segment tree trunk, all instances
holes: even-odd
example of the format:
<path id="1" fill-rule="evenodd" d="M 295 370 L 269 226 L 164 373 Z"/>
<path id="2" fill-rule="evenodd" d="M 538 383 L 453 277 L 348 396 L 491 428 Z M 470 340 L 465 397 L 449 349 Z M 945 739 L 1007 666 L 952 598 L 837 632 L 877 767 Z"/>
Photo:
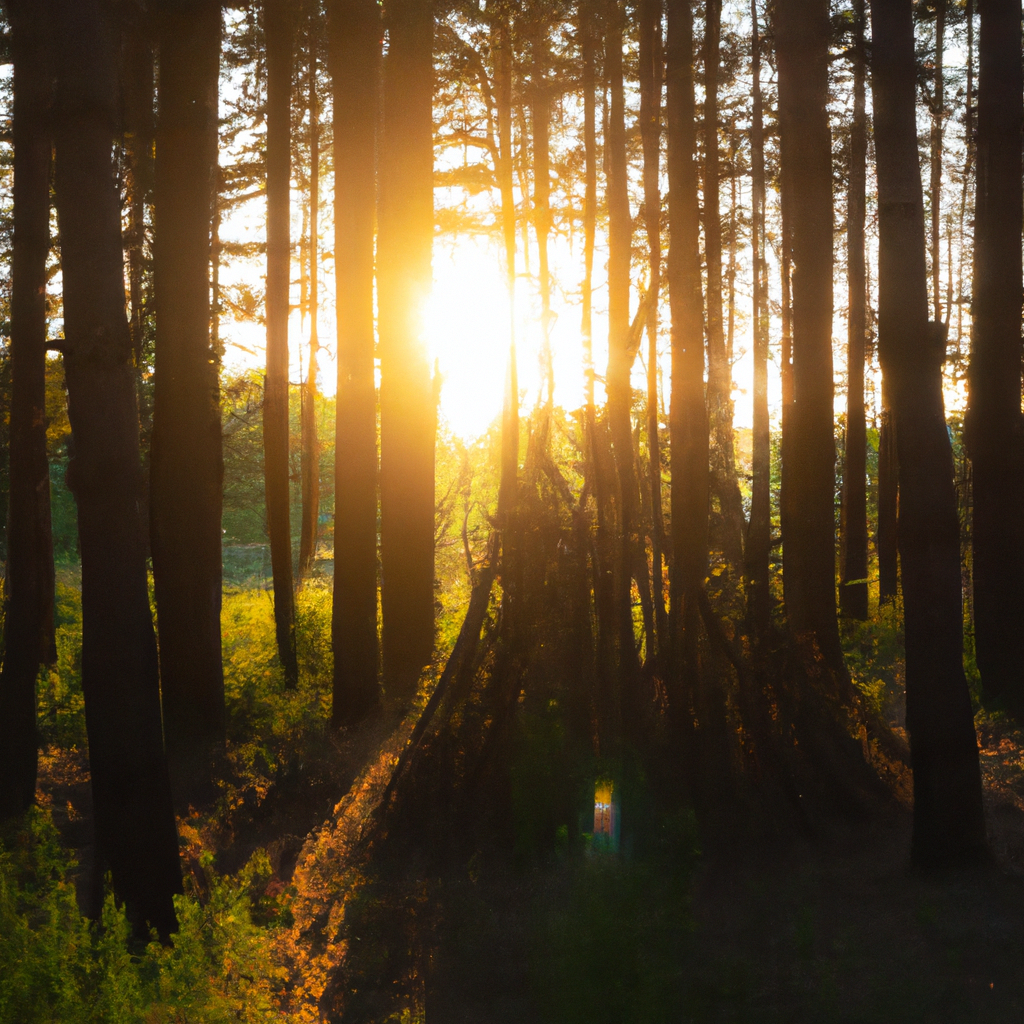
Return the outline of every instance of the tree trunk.
<path id="1" fill-rule="evenodd" d="M 381 22 L 376 0 L 334 0 L 329 10 L 329 39 L 334 105 L 335 231 L 338 350 L 338 374 L 336 408 L 333 629 L 334 675 L 332 722 L 336 727 L 357 721 L 379 701 L 378 674 L 379 653 L 377 623 L 377 459 L 373 292 L 375 188 L 375 137 L 378 103 Z"/>
<path id="2" fill-rule="evenodd" d="M 784 442 L 783 461 L 789 465 L 789 532 L 784 535 L 784 575 L 786 607 L 790 625 L 798 633 L 811 633 L 832 668 L 843 667 L 836 612 L 835 575 L 833 388 L 832 348 L 833 256 L 831 143 L 827 111 L 829 21 L 827 0 L 779 0 L 776 13 L 776 37 L 779 72 L 779 114 L 785 215 L 790 222 L 793 269 L 792 296 L 792 430 Z"/>
<path id="3" fill-rule="evenodd" d="M 592 337 L 592 287 L 597 213 L 596 79 L 595 66 L 595 38 L 597 32 L 590 0 L 580 0 L 580 18 L 583 104 L 584 164 L 585 187 L 584 208 L 584 275 L 581 299 L 582 311 L 581 328 L 585 382 L 585 403 L 589 420 L 595 415 L 595 379 Z"/>
<path id="4" fill-rule="evenodd" d="M 52 74 L 49 27 L 45 6 L 21 0 L 8 0 L 6 7 L 10 26 L 14 77 L 13 141 L 14 145 L 14 226 L 11 309 L 10 491 L 8 521 L 8 559 L 5 592 L 3 665 L 0 671 L 0 820 L 19 814 L 34 802 L 37 772 L 36 679 L 40 664 L 54 661 L 53 636 L 54 571 L 51 528 L 49 471 L 46 448 L 45 385 L 46 361 L 46 261 L 49 249 Z"/>
<path id="5" fill-rule="evenodd" d="M 881 402 L 881 418 L 879 430 L 877 519 L 876 545 L 879 567 L 879 603 L 892 602 L 897 598 L 899 577 L 898 569 L 897 526 L 899 491 L 899 471 L 894 420 L 891 409 L 891 388 L 883 376 Z"/>
<path id="6" fill-rule="evenodd" d="M 307 376 L 302 393 L 301 418 L 301 450 L 302 511 L 299 564 L 299 575 L 308 574 L 315 558 L 318 535 L 320 487 L 320 453 L 316 414 L 317 392 L 319 288 L 318 261 L 319 257 L 318 238 L 320 135 L 319 105 L 316 80 L 318 59 L 317 48 L 320 28 L 319 9 L 317 4 L 311 10 L 309 24 L 309 88 L 308 97 L 310 125 L 309 276 L 309 304 L 310 332 Z"/>
<path id="7" fill-rule="evenodd" d="M 843 615 L 860 620 L 868 618 L 868 546 L 866 492 L 866 427 L 864 391 L 866 324 L 865 228 L 867 132 L 865 102 L 864 0 L 855 0 L 852 55 L 854 79 L 854 109 L 851 129 L 847 205 L 847 272 L 849 292 L 848 325 L 846 430 L 841 515 L 841 557 L 840 604 Z"/>
<path id="8" fill-rule="evenodd" d="M 986 695 L 1001 697 L 1017 716 L 1024 715 L 1024 671 L 1018 645 L 1024 624 L 1024 548 L 1020 512 L 1024 499 L 1024 426 L 1021 414 L 1021 341 L 1022 269 L 1021 250 L 1022 194 L 1021 130 L 1024 123 L 1024 86 L 1021 69 L 1021 14 L 1019 5 L 1005 0 L 980 0 L 980 18 L 972 349 L 969 373 L 970 396 L 967 436 L 973 474 L 973 591 L 977 661 Z"/>
<path id="9" fill-rule="evenodd" d="M 390 0 L 384 11 L 389 43 L 383 71 L 384 119 L 379 164 L 380 175 L 377 268 L 381 377 L 380 409 L 381 453 L 381 553 L 382 561 L 383 661 L 386 695 L 400 704 L 413 696 L 421 667 L 430 660 L 433 646 L 434 586 L 434 452 L 436 408 L 422 326 L 423 306 L 430 291 L 433 226 L 433 163 L 432 96 L 433 9 L 430 0 Z"/>
<path id="10" fill-rule="evenodd" d="M 650 256 L 650 292 L 654 297 L 647 316 L 647 399 L 648 483 L 651 505 L 652 592 L 656 635 L 648 638 L 648 657 L 653 657 L 652 664 L 659 664 L 663 645 L 667 644 L 668 630 L 663 579 L 665 532 L 663 512 L 661 452 L 658 402 L 658 353 L 659 303 L 662 267 L 660 165 L 663 58 L 661 34 L 662 0 L 641 0 L 639 11 L 639 55 L 640 129 L 643 153 L 644 219 Z"/>
<path id="11" fill-rule="evenodd" d="M 534 189 L 533 200 L 534 225 L 538 247 L 538 272 L 541 303 L 541 326 L 543 338 L 541 355 L 542 371 L 544 376 L 546 405 L 549 412 L 553 407 L 554 381 L 553 355 L 550 336 L 552 327 L 551 290 L 548 243 L 551 229 L 550 194 L 550 88 L 547 79 L 549 61 L 546 15 L 536 19 L 533 29 L 531 78 L 529 91 L 532 128 Z"/>
<path id="12" fill-rule="evenodd" d="M 731 365 L 728 358 L 724 335 L 721 220 L 719 197 L 720 176 L 718 142 L 718 90 L 721 25 L 721 0 L 707 0 L 704 42 L 704 227 L 707 274 L 707 341 L 708 363 L 707 402 L 711 437 L 711 491 L 719 506 L 722 551 L 730 565 L 738 570 L 742 566 L 744 517 L 735 464 Z"/>
<path id="13" fill-rule="evenodd" d="M 129 272 L 130 325 L 136 362 L 142 366 L 146 329 L 146 311 L 144 295 L 145 257 L 145 209 L 153 189 L 154 95 L 154 53 L 151 17 L 137 11 L 127 23 L 123 58 L 123 75 L 125 138 L 128 160 L 128 228 L 126 244 Z"/>
<path id="14" fill-rule="evenodd" d="M 609 355 L 606 379 L 607 418 L 617 480 L 614 491 L 619 500 L 617 569 L 614 575 L 618 585 L 615 597 L 619 656 L 621 715 L 627 737 L 636 740 L 640 712 L 637 702 L 639 693 L 632 612 L 631 586 L 632 570 L 638 566 L 638 490 L 631 413 L 631 372 L 640 336 L 634 344 L 630 329 L 630 273 L 632 230 L 628 191 L 622 50 L 625 10 L 620 0 L 613 0 L 607 7 L 605 46 L 605 70 L 610 97 L 609 128 L 606 143 L 608 158 L 607 200 L 609 213 L 608 289 L 609 293 Z M 647 587 L 647 579 L 637 580 L 641 592 Z"/>
<path id="15" fill-rule="evenodd" d="M 165 735 L 171 764 L 189 774 L 203 772 L 198 760 L 225 737 L 224 687 L 220 627 L 222 579 L 221 522 L 223 472 L 218 367 L 210 342 L 210 243 L 216 168 L 219 52 L 221 5 L 206 0 L 197 4 L 164 6 L 159 24 L 160 62 L 155 198 L 155 267 L 156 325 L 154 412 L 150 478 L 150 520 Z"/>
<path id="16" fill-rule="evenodd" d="M 294 36 L 290 0 L 265 0 L 264 8 L 267 51 L 267 199 L 266 370 L 263 411 L 263 433 L 267 528 L 269 537 L 273 581 L 276 640 L 287 688 L 297 686 L 298 674 L 295 646 L 294 604 L 290 518 L 289 419 L 289 370 L 290 254 L 291 84 Z"/>
<path id="17" fill-rule="evenodd" d="M 916 129 L 914 41 L 911 0 L 872 0 L 874 127 L 879 197 L 879 354 L 890 388 L 900 470 L 899 549 L 903 581 L 906 657 L 906 710 L 914 783 L 913 861 L 921 865 L 961 863 L 978 859 L 986 847 L 978 753 L 971 704 L 963 667 L 959 536 L 951 450 L 944 414 L 941 369 L 945 352 L 929 325 L 923 205 Z"/>
<path id="18" fill-rule="evenodd" d="M 672 561 L 670 575 L 670 622 L 674 692 L 670 692 L 670 706 L 677 730 L 683 727 L 698 679 L 699 592 L 706 577 L 708 553 L 709 467 L 708 421 L 704 395 L 703 303 L 699 246 L 699 207 L 697 187 L 696 138 L 693 69 L 693 15 L 689 0 L 667 0 L 666 83 L 670 246 L 667 263 L 671 317 L 671 347 L 672 357 L 670 417 Z"/>
<path id="19" fill-rule="evenodd" d="M 117 118 L 115 38 L 103 4 L 96 0 L 63 0 L 58 5 L 58 60 L 55 181 L 61 238 L 65 326 L 64 361 L 74 452 L 66 477 L 77 501 L 82 570 L 83 645 L 82 672 L 97 841 L 101 856 L 110 866 L 115 892 L 138 929 L 147 923 L 166 935 L 176 926 L 171 895 L 181 891 L 177 838 L 162 738 L 156 645 L 148 601 L 145 546 L 139 515 L 141 488 L 138 415 L 131 339 L 126 318 L 120 210 L 112 157 Z"/>
<path id="20" fill-rule="evenodd" d="M 930 202 L 931 210 L 930 255 L 934 316 L 935 322 L 943 322 L 943 313 L 941 295 L 941 189 L 942 177 L 944 97 L 944 48 L 946 9 L 946 0 L 935 0 L 935 46 L 930 141 Z"/>
<path id="21" fill-rule="evenodd" d="M 770 623 L 771 479 L 771 448 L 768 394 L 769 317 L 764 249 L 765 195 L 765 173 L 763 111 L 760 78 L 761 43 L 758 26 L 756 0 L 751 0 L 753 98 L 751 134 L 751 164 L 752 186 L 751 235 L 753 270 L 753 301 L 754 361 L 752 447 L 752 490 L 750 516 L 746 541 L 746 581 L 749 622 L 755 636 L 764 636 Z"/>

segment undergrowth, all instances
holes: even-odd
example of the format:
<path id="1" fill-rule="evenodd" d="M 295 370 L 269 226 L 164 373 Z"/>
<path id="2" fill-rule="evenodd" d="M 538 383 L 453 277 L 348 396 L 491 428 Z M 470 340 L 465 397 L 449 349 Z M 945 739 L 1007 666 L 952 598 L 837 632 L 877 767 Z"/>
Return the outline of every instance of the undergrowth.
<path id="1" fill-rule="evenodd" d="M 285 974 L 273 959 L 272 926 L 256 922 L 257 915 L 266 919 L 276 914 L 275 898 L 267 894 L 270 866 L 265 853 L 259 853 L 233 878 L 215 873 L 209 854 L 200 866 L 206 889 L 203 900 L 196 891 L 174 898 L 180 928 L 166 947 L 155 940 L 143 945 L 136 941 L 122 909 L 108 896 L 99 922 L 90 922 L 79 914 L 72 877 L 75 866 L 46 812 L 35 809 L 0 845 L 0 1016 L 0 1024 L 32 1024 L 56 1021 L 66 1024 L 159 1024 L 188 1021 L 203 1024 L 280 1020 L 276 1002 Z"/>

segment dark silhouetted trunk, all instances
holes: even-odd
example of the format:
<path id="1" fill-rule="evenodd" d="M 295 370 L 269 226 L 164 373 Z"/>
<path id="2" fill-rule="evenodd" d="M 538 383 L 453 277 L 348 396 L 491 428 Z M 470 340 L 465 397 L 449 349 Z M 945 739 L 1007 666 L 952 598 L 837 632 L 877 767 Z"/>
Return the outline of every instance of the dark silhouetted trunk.
<path id="1" fill-rule="evenodd" d="M 946 0 L 935 0 L 935 42 L 931 112 L 930 151 L 930 254 L 934 317 L 936 323 L 943 320 L 941 293 L 941 195 L 943 146 L 944 90 L 944 51 L 946 8 Z"/>
<path id="2" fill-rule="evenodd" d="M 627 735 L 635 739 L 639 720 L 637 670 L 632 614 L 631 575 L 639 575 L 638 586 L 642 592 L 647 587 L 646 572 L 639 572 L 638 491 L 631 413 L 631 372 L 641 334 L 631 337 L 629 304 L 632 225 L 629 207 L 622 55 L 625 10 L 621 2 L 611 2 L 607 8 L 605 47 L 605 69 L 610 101 L 606 141 L 608 165 L 607 196 L 609 215 L 609 249 L 608 272 L 609 306 L 609 355 L 606 379 L 608 427 L 617 479 L 619 564 L 614 574 L 617 585 L 616 606 L 623 727 Z"/>
<path id="3" fill-rule="evenodd" d="M 703 54 L 705 98 L 704 103 L 704 230 L 707 273 L 707 354 L 708 362 L 707 403 L 711 437 L 711 490 L 719 506 L 720 544 L 727 560 L 737 572 L 743 565 L 743 535 L 745 523 L 735 464 L 733 423 L 732 376 L 725 340 L 723 311 L 722 246 L 719 195 L 720 173 L 718 143 L 718 90 L 721 25 L 721 0 L 707 0 Z"/>
<path id="4" fill-rule="evenodd" d="M 944 416 L 941 367 L 946 349 L 929 325 L 923 204 L 916 129 L 914 41 L 911 0 L 872 0 L 872 76 L 879 201 L 879 355 L 890 390 L 900 469 L 899 546 L 904 598 L 906 658 L 906 719 L 914 778 L 913 861 L 919 865 L 954 864 L 977 859 L 986 847 L 978 753 L 971 703 L 963 668 L 960 551 L 951 448 Z"/>
<path id="5" fill-rule="evenodd" d="M 707 573 L 709 492 L 708 421 L 704 395 L 703 304 L 700 261 L 693 64 L 693 18 L 689 0 L 667 0 L 666 111 L 668 158 L 670 248 L 666 261 L 671 313 L 671 342 L 672 360 L 670 417 L 672 561 L 670 575 L 670 625 L 673 663 L 670 705 L 677 729 L 683 727 L 698 679 L 699 595 Z"/>
<path id="6" fill-rule="evenodd" d="M 1020 518 L 1024 495 L 1024 426 L 1021 415 L 1022 197 L 1021 131 L 1024 124 L 1024 86 L 1021 69 L 1021 14 L 1019 4 L 1002 0 L 980 0 L 980 20 L 972 348 L 969 374 L 970 396 L 966 435 L 973 470 L 973 592 L 977 662 L 986 694 L 1001 698 L 1016 715 L 1024 715 L 1024 668 L 1019 647 L 1024 621 L 1024 538 Z"/>
<path id="7" fill-rule="evenodd" d="M 790 435 L 784 438 L 783 461 L 789 466 L 788 533 L 784 534 L 784 582 L 788 623 L 798 633 L 812 633 L 829 664 L 838 669 L 843 665 L 836 612 L 835 573 L 833 386 L 832 347 L 833 254 L 831 145 L 827 111 L 829 22 L 827 0 L 779 0 L 776 13 L 776 38 L 779 72 L 779 108 L 784 214 L 789 224 L 792 259 L 792 419 Z"/>
<path id="8" fill-rule="evenodd" d="M 768 397 L 769 314 L 764 250 L 765 198 L 765 172 L 763 110 L 760 79 L 761 69 L 761 41 L 758 26 L 756 0 L 751 0 L 753 100 L 751 132 L 751 164 L 752 186 L 751 235 L 753 268 L 752 311 L 754 339 L 752 453 L 752 487 L 750 517 L 746 541 L 746 582 L 749 622 L 755 635 L 765 635 L 770 623 L 771 481 L 770 423 Z"/>
<path id="9" fill-rule="evenodd" d="M 503 574 L 508 573 L 510 562 L 515 562 L 514 545 L 508 528 L 508 516 L 516 504 L 518 489 L 519 429 L 518 383 L 515 320 L 516 260 L 516 217 L 514 189 L 512 131 L 513 105 L 513 69 L 514 57 L 510 23 L 503 9 L 491 26 L 494 49 L 494 88 L 497 118 L 498 146 L 495 169 L 501 196 L 501 212 L 508 311 L 509 348 L 505 402 L 503 406 L 502 437 L 502 456 L 498 506 L 499 525 L 503 531 L 502 542 Z"/>
<path id="10" fill-rule="evenodd" d="M 12 126 L 14 148 L 14 223 L 10 339 L 11 378 L 8 548 L 5 593 L 3 665 L 0 671 L 0 819 L 19 814 L 34 802 L 37 772 L 36 679 L 40 664 L 54 661 L 53 616 L 54 580 L 45 407 L 46 340 L 46 261 L 49 249 L 52 74 L 49 25 L 45 5 L 21 0 L 8 0 L 5 6 L 11 27 L 14 70 L 14 104 Z"/>
<path id="11" fill-rule="evenodd" d="M 57 5 L 58 51 L 55 183 L 61 238 L 65 327 L 64 362 L 74 453 L 66 474 L 77 503 L 82 569 L 82 673 L 97 842 L 102 860 L 110 866 L 115 892 L 138 929 L 146 922 L 166 936 L 176 925 L 171 895 L 181 891 L 177 838 L 162 738 L 156 645 L 147 593 L 146 550 L 140 518 L 141 471 L 136 380 L 130 334 L 126 318 L 120 210 L 112 157 L 117 122 L 115 37 L 107 18 L 107 6 L 97 0 L 64 0 Z"/>
<path id="12" fill-rule="evenodd" d="M 329 12 L 329 43 L 334 102 L 335 244 L 337 274 L 338 376 L 336 404 L 334 570 L 333 619 L 334 680 L 332 722 L 336 727 L 357 721 L 379 701 L 378 675 L 379 653 L 377 625 L 377 458 L 373 299 L 375 185 L 374 149 L 378 102 L 381 22 L 376 0 L 333 0 Z"/>
<path id="13" fill-rule="evenodd" d="M 433 9 L 430 0 L 390 0 L 383 11 L 389 40 L 383 75 L 383 135 L 379 163 L 380 178 L 377 271 L 381 373 L 380 412 L 380 455 L 383 664 L 386 696 L 398 704 L 414 694 L 420 669 L 430 660 L 433 646 L 434 596 L 434 456 L 436 408 L 423 332 L 423 307 L 430 290 L 433 228 L 433 166 L 432 93 Z"/>
<path id="14" fill-rule="evenodd" d="M 309 293 L 308 297 L 310 324 L 309 357 L 307 376 L 302 393 L 301 416 L 301 458 L 302 514 L 300 536 L 299 575 L 308 574 L 315 556 L 318 536 L 320 484 L 320 453 L 316 413 L 317 395 L 319 287 L 319 252 L 318 239 L 320 135 L 319 103 L 316 78 L 318 61 L 317 46 L 320 27 L 317 5 L 311 10 L 309 24 L 309 71 L 308 102 L 310 126 L 309 233 Z"/>
<path id="15" fill-rule="evenodd" d="M 153 189 L 154 95 L 154 54 L 151 17 L 137 11 L 134 16 L 126 20 L 122 70 L 125 138 L 128 161 L 127 191 L 128 195 L 128 230 L 125 238 L 128 268 L 131 335 L 137 363 L 142 364 L 146 329 L 147 311 L 144 294 L 145 258 L 145 210 Z"/>
<path id="16" fill-rule="evenodd" d="M 881 392 L 881 415 L 879 429 L 877 520 L 876 545 L 879 567 L 879 603 L 895 601 L 898 593 L 898 574 L 897 525 L 899 490 L 899 472 L 895 423 L 891 409 L 890 386 L 883 377 Z"/>
<path id="17" fill-rule="evenodd" d="M 267 526 L 271 557 L 277 649 L 288 687 L 297 686 L 298 672 L 295 647 L 294 602 L 290 520 L 289 413 L 289 367 L 288 322 L 290 307 L 290 254 L 291 81 L 294 43 L 292 12 L 289 0 L 264 0 L 267 73 L 267 132 L 266 145 L 267 185 L 266 370 L 263 412 L 263 436 Z"/>
<path id="18" fill-rule="evenodd" d="M 585 379 L 585 401 L 588 417 L 591 421 L 595 413 L 593 348 L 592 341 L 592 284 L 596 233 L 597 199 L 596 89 L 595 54 L 595 39 L 597 32 L 590 0 L 580 0 L 581 57 L 582 63 L 581 87 L 583 91 L 584 119 L 583 123 L 585 192 L 584 203 L 584 275 L 581 298 L 582 310 L 581 328 Z"/>
<path id="19" fill-rule="evenodd" d="M 224 739 L 225 721 L 220 626 L 222 580 L 221 519 L 223 473 L 218 368 L 210 337 L 210 241 L 216 174 L 220 4 L 206 0 L 197 4 L 165 6 L 159 21 L 160 65 L 155 194 L 155 267 L 156 327 L 154 409 L 150 480 L 150 525 L 158 632 L 164 726 L 169 758 L 176 771 Z"/>
<path id="20" fill-rule="evenodd" d="M 541 304 L 541 326 L 543 338 L 541 356 L 546 404 L 549 410 L 553 407 L 554 380 L 553 357 L 551 346 L 552 313 L 551 308 L 551 277 L 549 263 L 549 238 L 552 222 L 550 207 L 550 87 L 547 77 L 549 58 L 546 16 L 540 16 L 533 27 L 532 50 L 532 64 L 530 74 L 529 98 L 533 145 L 533 168 L 534 182 L 533 205 L 534 224 L 538 248 L 538 273 Z"/>
<path id="21" fill-rule="evenodd" d="M 849 292 L 847 370 L 847 410 L 841 517 L 841 554 L 840 605 L 843 615 L 860 620 L 868 618 L 868 553 L 866 467 L 866 425 L 864 395 L 866 316 L 865 228 L 867 131 L 865 105 L 864 0 L 855 0 L 855 37 L 852 45 L 854 106 L 850 137 L 847 207 L 847 272 Z"/>
<path id="22" fill-rule="evenodd" d="M 661 452 L 658 399 L 658 359 L 659 301 L 662 269 L 660 163 L 663 60 L 661 29 L 662 0 L 641 0 L 639 11 L 639 55 L 640 127 L 643 153 L 644 219 L 650 256 L 650 292 L 655 298 L 650 305 L 646 323 L 647 341 L 647 397 L 648 483 L 651 505 L 652 592 L 656 636 L 648 638 L 648 656 L 657 662 L 667 644 L 668 627 L 663 578 L 665 531 L 663 512 Z"/>

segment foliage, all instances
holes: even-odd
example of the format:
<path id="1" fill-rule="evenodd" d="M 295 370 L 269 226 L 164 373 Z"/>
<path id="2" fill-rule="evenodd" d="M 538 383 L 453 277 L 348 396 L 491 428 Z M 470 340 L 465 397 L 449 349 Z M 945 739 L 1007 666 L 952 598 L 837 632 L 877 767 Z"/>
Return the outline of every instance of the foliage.
<path id="1" fill-rule="evenodd" d="M 154 941 L 142 946 L 134 937 L 122 910 L 108 897 L 99 923 L 89 922 L 78 911 L 73 880 L 76 867 L 61 846 L 55 827 L 43 811 L 34 810 L 0 847 L 0 967 L 5 983 L 0 989 L 0 1023 L 33 1024 L 54 1021 L 70 1024 L 158 1024 L 180 1021 L 215 1024 L 277 1020 L 276 995 L 284 974 L 272 959 L 271 931 L 253 922 L 254 902 L 265 889 L 271 866 L 261 850 L 235 878 L 219 876 L 212 870 L 212 855 L 205 856 L 201 866 L 208 886 L 205 900 L 194 894 L 175 897 L 180 928 L 166 947 Z"/>

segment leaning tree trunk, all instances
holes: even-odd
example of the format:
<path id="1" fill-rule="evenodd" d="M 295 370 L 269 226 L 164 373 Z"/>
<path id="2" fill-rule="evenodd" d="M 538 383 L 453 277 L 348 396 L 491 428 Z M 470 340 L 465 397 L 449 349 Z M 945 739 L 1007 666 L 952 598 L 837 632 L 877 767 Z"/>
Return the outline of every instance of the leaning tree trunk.
<path id="1" fill-rule="evenodd" d="M 1024 670 L 1019 643 L 1024 624 L 1024 537 L 1020 517 L 1024 496 L 1024 426 L 1021 414 L 1021 333 L 1022 275 L 1021 244 L 1022 200 L 1021 132 L 1024 121 L 1024 83 L 1021 71 L 1021 20 L 1019 4 L 1002 0 L 980 0 L 980 20 L 972 346 L 969 376 L 970 396 L 966 431 L 973 472 L 973 592 L 977 662 L 986 694 L 1001 698 L 1018 716 L 1024 715 Z"/>
<path id="2" fill-rule="evenodd" d="M 135 369 L 125 306 L 120 207 L 112 158 L 117 121 L 115 40 L 106 5 L 96 0 L 63 0 L 57 5 L 58 59 L 55 182 L 61 241 L 65 327 L 64 362 L 74 453 L 66 475 L 77 502 L 82 571 L 82 673 L 97 842 L 101 857 L 110 865 L 116 897 L 124 901 L 130 918 L 143 933 L 146 922 L 166 935 L 176 927 L 172 895 L 181 891 L 177 838 L 161 731 L 157 654 L 147 590 L 146 550 L 140 518 L 141 470 Z"/>
<path id="3" fill-rule="evenodd" d="M 53 616 L 54 578 L 45 410 L 46 336 L 46 263 L 49 247 L 52 73 L 49 44 L 50 27 L 44 6 L 24 0 L 7 0 L 6 9 L 12 31 L 14 102 L 12 125 L 14 148 L 14 224 L 11 308 L 10 482 L 3 663 L 0 672 L 0 820 L 20 813 L 34 803 L 37 774 L 36 679 L 40 664 L 53 661 Z"/>
<path id="4" fill-rule="evenodd" d="M 159 26 L 160 63 L 155 193 L 155 259 L 156 335 L 150 482 L 150 520 L 165 737 L 172 766 L 198 779 L 202 757 L 225 738 L 224 686 L 220 626 L 222 580 L 221 527 L 223 468 L 217 355 L 211 350 L 209 257 L 216 174 L 218 89 L 221 12 L 219 3 L 206 0 L 199 4 L 163 6 Z"/>
<path id="5" fill-rule="evenodd" d="M 904 598 L 906 659 L 906 713 L 914 781 L 913 860 L 919 864 L 954 864 L 978 859 L 986 847 L 978 753 L 970 698 L 963 667 L 959 530 L 951 450 L 943 409 L 942 368 L 945 352 L 944 338 L 929 327 L 923 204 L 916 129 L 914 41 L 911 0 L 872 0 L 874 125 L 879 203 L 879 355 L 891 395 L 900 470 L 899 546 Z M 1019 363 L 1013 375 L 1019 381 Z"/>
<path id="6" fill-rule="evenodd" d="M 845 616 L 861 620 L 868 618 L 868 548 L 866 492 L 866 424 L 864 396 L 866 322 L 865 218 L 867 135 L 865 103 L 864 0 L 855 0 L 855 18 L 852 54 L 854 77 L 854 107 L 850 138 L 847 223 L 847 273 L 849 290 L 847 372 L 847 411 L 841 515 L 841 554 L 840 607 Z"/>
<path id="7" fill-rule="evenodd" d="M 707 0 L 704 45 L 704 220 L 705 254 L 707 269 L 707 336 L 708 366 L 707 401 L 711 437 L 711 491 L 719 506 L 720 541 L 724 555 L 734 570 L 739 571 L 743 563 L 744 516 L 735 463 L 733 420 L 732 373 L 724 335 L 721 218 L 719 200 L 720 175 L 718 141 L 718 90 L 721 25 L 721 0 Z"/>
<path id="8" fill-rule="evenodd" d="M 381 22 L 376 0 L 334 0 L 329 10 L 329 42 L 334 101 L 335 230 L 338 351 L 338 377 L 336 403 L 334 576 L 332 630 L 334 657 L 332 722 L 336 727 L 358 721 L 378 702 L 377 563 L 377 456 L 374 354 L 373 283 L 375 189 L 374 151 L 379 71 Z"/>
<path id="9" fill-rule="evenodd" d="M 302 391 L 301 414 L 301 462 L 302 508 L 299 563 L 300 576 L 308 573 L 315 558 L 318 535 L 320 487 L 320 452 L 316 413 L 319 340 L 318 329 L 319 303 L 319 248 L 318 241 L 320 134 L 319 102 L 317 93 L 318 41 L 320 28 L 319 3 L 311 9 L 309 21 L 309 71 L 308 104 L 310 124 L 309 237 L 309 306 L 310 332 L 307 377 Z"/>
<path id="10" fill-rule="evenodd" d="M 670 575 L 670 625 L 673 663 L 670 707 L 676 730 L 683 729 L 698 682 L 699 596 L 707 572 L 709 491 L 708 421 L 704 395 L 703 302 L 699 248 L 699 207 L 697 187 L 696 134 L 693 69 L 693 19 L 690 0 L 667 0 L 666 79 L 670 246 L 667 263 L 671 318 L 671 349 L 672 357 L 670 414 L 672 559 Z"/>
<path id="11" fill-rule="evenodd" d="M 291 83 L 293 56 L 293 27 L 290 0 L 265 0 L 265 33 L 267 45 L 267 199 L 266 370 L 263 411 L 263 433 L 266 512 L 272 568 L 277 649 L 288 687 L 297 686 L 298 670 L 296 658 L 290 516 L 288 333 L 290 278 L 290 211 L 289 204 L 291 152 Z"/>
<path id="12" fill-rule="evenodd" d="M 843 666 L 836 611 L 835 576 L 833 385 L 832 349 L 833 255 L 831 143 L 827 109 L 828 87 L 829 10 L 827 0 L 779 0 L 776 10 L 776 39 L 779 73 L 779 113 L 784 214 L 790 224 L 792 263 L 792 424 L 781 456 L 789 467 L 788 532 L 784 536 L 784 579 L 787 614 L 794 632 L 812 635 L 829 664 L 837 670 Z"/>
<path id="13" fill-rule="evenodd" d="M 397 704 L 407 701 L 414 694 L 420 670 L 430 659 L 433 646 L 434 600 L 434 459 L 436 407 L 423 331 L 423 307 L 430 290 L 433 228 L 433 169 L 432 96 L 433 9 L 430 0 L 390 0 L 384 11 L 389 44 L 383 72 L 383 133 L 379 157 L 379 203 L 377 269 L 381 379 L 380 387 L 382 616 L 383 666 L 386 696 Z"/>
<path id="14" fill-rule="evenodd" d="M 745 550 L 747 603 L 750 626 L 756 636 L 763 636 L 769 628 L 771 607 L 769 583 L 771 542 L 771 448 L 768 391 L 769 317 L 764 247 L 765 201 L 765 170 L 763 112 L 760 78 L 761 42 L 759 33 L 756 0 L 751 0 L 753 100 L 751 135 L 752 210 L 751 215 L 751 238 L 753 269 L 753 300 L 754 362 L 752 448 L 752 489 L 750 514 Z"/>

